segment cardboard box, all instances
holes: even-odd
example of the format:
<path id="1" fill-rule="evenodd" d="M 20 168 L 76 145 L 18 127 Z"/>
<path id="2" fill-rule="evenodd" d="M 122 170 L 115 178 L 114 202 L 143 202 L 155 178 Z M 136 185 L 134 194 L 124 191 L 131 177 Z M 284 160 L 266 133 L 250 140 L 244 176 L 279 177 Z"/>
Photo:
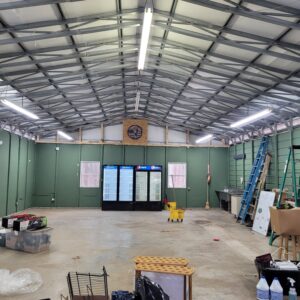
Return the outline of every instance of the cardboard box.
<path id="1" fill-rule="evenodd" d="M 286 235 L 293 235 L 300 236 L 300 208 L 286 209 L 278 209 L 275 207 L 270 207 L 271 224 L 272 230 L 277 233 L 275 234 Z"/>
<path id="2" fill-rule="evenodd" d="M 274 188 L 273 187 L 272 192 L 275 192 L 275 197 L 276 201 L 278 200 L 280 193 L 280 189 L 276 188 Z M 282 195 L 282 202 L 284 202 L 288 199 L 287 195 L 288 189 L 284 189 Z"/>

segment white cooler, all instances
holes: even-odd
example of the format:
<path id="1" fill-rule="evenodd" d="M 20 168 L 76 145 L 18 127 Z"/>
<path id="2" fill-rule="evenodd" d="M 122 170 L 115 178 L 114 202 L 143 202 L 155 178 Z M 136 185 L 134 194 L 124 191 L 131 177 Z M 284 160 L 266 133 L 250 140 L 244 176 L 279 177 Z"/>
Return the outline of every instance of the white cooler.
<path id="1" fill-rule="evenodd" d="M 231 198 L 231 213 L 235 215 L 236 217 L 239 214 L 241 203 L 242 196 L 240 195 L 232 195 Z"/>

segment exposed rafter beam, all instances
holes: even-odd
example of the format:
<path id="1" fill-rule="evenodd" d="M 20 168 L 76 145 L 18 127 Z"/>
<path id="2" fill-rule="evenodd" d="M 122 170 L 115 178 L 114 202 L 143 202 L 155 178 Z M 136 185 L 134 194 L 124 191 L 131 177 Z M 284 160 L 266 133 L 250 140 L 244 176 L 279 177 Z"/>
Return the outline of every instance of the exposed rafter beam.
<path id="1" fill-rule="evenodd" d="M 227 5 L 213 1 L 209 0 L 183 0 L 183 1 L 191 3 L 209 8 L 224 12 L 246 17 L 252 19 L 254 19 L 273 24 L 295 29 L 300 29 L 300 25 L 286 20 L 269 16 L 268 16 L 256 11 L 252 11 L 249 9 L 245 9 L 241 7 L 237 6 L 233 6 Z"/>
<path id="2" fill-rule="evenodd" d="M 25 0 L 21 1 L 12 1 L 1 3 L 0 4 L 0 10 L 5 10 L 22 8 L 29 7 L 47 5 L 55 4 L 59 3 L 74 2 L 84 1 L 82 0 Z"/>

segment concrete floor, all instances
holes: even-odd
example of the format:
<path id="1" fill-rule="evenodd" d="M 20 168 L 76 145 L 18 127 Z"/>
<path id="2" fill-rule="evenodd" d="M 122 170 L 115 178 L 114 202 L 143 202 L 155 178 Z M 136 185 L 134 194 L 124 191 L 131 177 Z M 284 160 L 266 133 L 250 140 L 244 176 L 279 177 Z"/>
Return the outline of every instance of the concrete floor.
<path id="1" fill-rule="evenodd" d="M 108 282 L 110 291 L 118 289 L 133 290 L 133 282 L 134 268 L 133 257 L 139 255 L 178 256 L 188 258 L 196 270 L 193 279 L 193 299 L 227 300 L 242 299 L 255 299 L 256 272 L 253 261 L 256 256 L 270 251 L 276 251 L 275 247 L 269 248 L 267 238 L 254 233 L 248 228 L 236 223 L 232 215 L 218 209 L 208 210 L 187 210 L 184 223 L 167 223 L 167 211 L 159 212 L 104 212 L 99 209 L 31 209 L 26 212 L 48 216 L 49 226 L 54 228 L 50 252 L 31 254 L 0 248 L 0 267 L 12 270 L 27 267 L 41 273 L 44 283 L 43 287 L 34 294 L 10 297 L 0 297 L 1 299 L 30 300 L 36 300 L 49 297 L 53 300 L 60 299 L 60 294 L 68 295 L 66 277 L 67 271 L 98 272 L 104 264 L 110 276 Z M 220 237 L 220 242 L 212 241 L 214 237 Z"/>

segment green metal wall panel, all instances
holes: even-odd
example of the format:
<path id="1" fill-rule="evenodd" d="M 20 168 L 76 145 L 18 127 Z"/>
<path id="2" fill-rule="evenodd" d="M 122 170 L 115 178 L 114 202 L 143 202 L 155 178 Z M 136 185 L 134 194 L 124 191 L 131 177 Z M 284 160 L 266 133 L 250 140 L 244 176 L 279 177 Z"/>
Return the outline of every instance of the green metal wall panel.
<path id="1" fill-rule="evenodd" d="M 122 146 L 108 145 L 104 145 L 103 148 L 103 165 L 110 164 L 123 164 L 124 162 L 124 147 Z"/>
<path id="2" fill-rule="evenodd" d="M 16 204 L 18 192 L 18 175 L 19 153 L 19 137 L 15 135 L 11 135 L 10 146 L 10 160 L 8 182 L 8 187 L 7 208 L 7 214 L 11 213 L 16 212 Z"/>
<path id="3" fill-rule="evenodd" d="M 253 141 L 250 141 L 244 144 L 244 150 L 246 157 L 244 163 L 244 167 L 245 167 L 244 171 L 245 177 L 245 185 L 246 185 L 249 179 L 249 178 L 251 171 L 254 159 L 253 156 Z"/>
<path id="4" fill-rule="evenodd" d="M 33 203 L 34 184 L 35 182 L 35 146 L 34 142 L 30 141 L 28 143 L 27 168 L 26 181 L 26 195 L 25 208 L 27 208 L 32 207 Z"/>
<path id="5" fill-rule="evenodd" d="M 286 160 L 288 156 L 289 147 L 290 147 L 292 143 L 291 140 L 291 133 L 289 132 L 285 132 L 287 133 L 281 134 L 278 137 L 278 158 L 279 178 L 279 183 L 281 184 L 283 178 L 283 174 Z M 289 196 L 291 196 L 292 188 L 292 170 L 291 165 L 290 163 L 287 175 L 285 188 L 287 188 L 289 192 Z"/>
<path id="6" fill-rule="evenodd" d="M 57 153 L 55 144 L 37 144 L 36 147 L 35 177 L 34 201 L 33 205 L 37 207 L 50 207 L 56 204 L 50 200 L 55 199 L 55 187 L 56 165 L 56 159 Z"/>
<path id="7" fill-rule="evenodd" d="M 55 184 L 55 205 L 58 207 L 79 207 L 79 184 L 80 162 L 80 145 L 72 145 L 60 144 L 57 153 L 56 181 Z"/>
<path id="8" fill-rule="evenodd" d="M 20 211 L 25 209 L 26 194 L 26 187 L 27 167 L 27 154 L 28 140 L 23 138 L 20 139 L 19 151 L 19 155 L 18 176 L 18 185 L 17 189 L 18 193 L 16 205 L 17 211 Z"/>
<path id="9" fill-rule="evenodd" d="M 206 199 L 206 181 L 208 158 L 208 148 L 160 147 L 145 147 L 109 145 L 58 145 L 60 151 L 55 151 L 56 145 L 51 144 L 47 145 L 43 144 L 38 144 L 36 154 L 36 184 L 35 191 L 40 193 L 35 193 L 35 206 L 51 206 L 51 198 L 55 194 L 56 201 L 55 206 L 65 206 L 98 207 L 101 196 L 101 189 L 79 189 L 79 164 L 80 160 L 100 160 L 101 166 L 105 164 L 157 164 L 163 166 L 163 179 L 162 192 L 163 198 L 167 194 L 169 200 L 173 200 L 173 189 L 166 189 L 166 175 L 168 162 L 182 162 L 187 163 L 187 187 L 192 187 L 188 199 L 186 194 L 188 189 L 175 189 L 175 199 L 180 207 L 204 207 Z M 223 172 L 227 172 L 228 168 L 228 161 L 227 157 L 228 149 L 216 149 L 212 151 L 213 160 L 218 161 L 216 164 L 212 162 L 213 173 L 215 171 L 215 183 L 212 185 L 210 194 L 211 198 L 211 205 L 218 206 L 214 190 L 213 189 L 225 186 L 227 183 L 228 176 L 223 176 Z M 220 150 L 220 160 L 214 158 Z M 221 165 L 222 171 L 218 174 L 217 168 Z"/>
<path id="10" fill-rule="evenodd" d="M 79 202 L 79 206 L 82 207 L 99 207 L 100 205 L 101 185 L 100 183 L 100 188 L 80 188 Z M 103 146 L 101 145 L 82 145 L 81 148 L 81 155 L 80 160 L 83 161 L 101 161 L 102 159 L 102 154 Z M 100 167 L 102 168 L 102 164 Z"/>
<path id="11" fill-rule="evenodd" d="M 275 176 L 276 178 L 276 170 L 275 172 L 276 164 L 276 146 L 277 148 L 276 141 L 276 136 L 275 138 L 274 136 L 269 138 L 268 151 L 268 153 L 272 155 L 272 157 L 269 169 L 268 175 L 266 181 L 266 190 L 272 190 L 273 188 L 278 186 L 276 182 L 277 182 Z"/>
<path id="12" fill-rule="evenodd" d="M 210 148 L 210 154 L 211 178 L 211 183 L 209 188 L 210 192 L 210 205 L 214 207 L 218 207 L 219 206 L 219 202 L 217 196 L 215 192 L 217 190 L 221 190 L 228 186 L 228 149 L 224 148 Z"/>
<path id="13" fill-rule="evenodd" d="M 300 150 L 295 150 L 295 157 L 296 161 L 295 165 L 297 180 L 297 184 L 299 184 L 300 168 Z M 293 144 L 296 145 L 300 145 L 300 128 L 298 128 L 293 131 Z"/>
<path id="14" fill-rule="evenodd" d="M 139 146 L 125 146 L 124 152 L 125 150 L 125 155 L 124 162 L 126 165 L 143 164 L 145 163 L 145 147 Z"/>
<path id="15" fill-rule="evenodd" d="M 207 181 L 208 163 L 209 153 L 208 148 L 188 148 L 187 151 L 187 207 L 204 207 L 206 202 L 207 196 Z"/>
<path id="16" fill-rule="evenodd" d="M 162 197 L 164 198 L 166 194 L 165 195 L 166 170 L 166 165 L 165 161 L 166 157 L 166 148 L 164 147 L 145 147 L 146 149 L 146 155 L 145 159 L 146 159 L 145 163 L 151 165 L 161 165 L 163 169 L 162 176 Z"/>
<path id="17" fill-rule="evenodd" d="M 269 140 L 268 151 L 272 156 L 271 163 L 268 175 L 266 182 L 266 190 L 271 190 L 280 186 L 282 179 L 286 160 L 288 155 L 289 148 L 293 142 L 293 144 L 300 144 L 300 127 L 291 131 L 272 136 Z M 253 141 L 249 141 L 244 144 L 244 146 L 246 157 L 244 171 L 246 175 L 246 180 L 248 179 L 249 173 L 252 167 L 252 162 L 256 155 L 260 144 L 261 138 Z M 240 172 L 240 169 L 235 169 L 234 166 L 233 154 L 236 149 L 240 149 L 241 145 L 236 145 L 229 148 L 229 172 L 230 186 L 234 186 L 234 178 L 239 176 Z M 291 164 L 287 174 L 286 184 L 286 188 L 290 191 L 289 196 L 291 196 L 292 188 L 292 179 Z M 300 173 L 300 166 L 299 161 L 296 165 L 297 177 L 299 177 Z M 296 156 L 296 159 L 300 159 L 300 150 L 299 153 L 295 152 Z M 251 148 L 253 149 L 251 158 L 250 160 L 251 152 Z"/>
<path id="18" fill-rule="evenodd" d="M 244 160 L 242 159 L 240 160 L 236 160 L 236 168 L 237 184 L 237 188 L 239 188 L 243 189 L 244 187 Z M 240 144 L 236 145 L 236 155 L 244 154 L 243 145 L 245 144 Z"/>
<path id="19" fill-rule="evenodd" d="M 186 163 L 187 153 L 186 155 L 187 149 L 185 148 L 178 148 L 168 147 L 166 150 L 166 168 L 168 168 L 168 163 L 176 163 L 174 162 Z M 174 201 L 176 200 L 178 208 L 179 207 L 186 207 L 187 203 L 187 197 L 186 193 L 187 189 L 182 188 L 184 189 L 179 188 L 173 189 L 167 187 L 166 190 L 167 195 L 169 200 Z M 167 186 L 167 181 L 166 184 Z"/>
<path id="20" fill-rule="evenodd" d="M 0 139 L 1 143 L 0 148 L 0 179 L 1 177 L 0 184 L 0 216 L 2 216 L 6 214 L 7 208 L 7 197 L 8 181 L 9 165 L 10 143 L 10 135 L 9 133 L 4 131 L 0 131 Z"/>
<path id="21" fill-rule="evenodd" d="M 234 146 L 233 146 L 229 148 L 229 171 L 230 169 L 229 176 L 229 186 L 235 188 L 237 186 L 236 173 L 236 160 L 234 159 L 236 147 Z"/>

